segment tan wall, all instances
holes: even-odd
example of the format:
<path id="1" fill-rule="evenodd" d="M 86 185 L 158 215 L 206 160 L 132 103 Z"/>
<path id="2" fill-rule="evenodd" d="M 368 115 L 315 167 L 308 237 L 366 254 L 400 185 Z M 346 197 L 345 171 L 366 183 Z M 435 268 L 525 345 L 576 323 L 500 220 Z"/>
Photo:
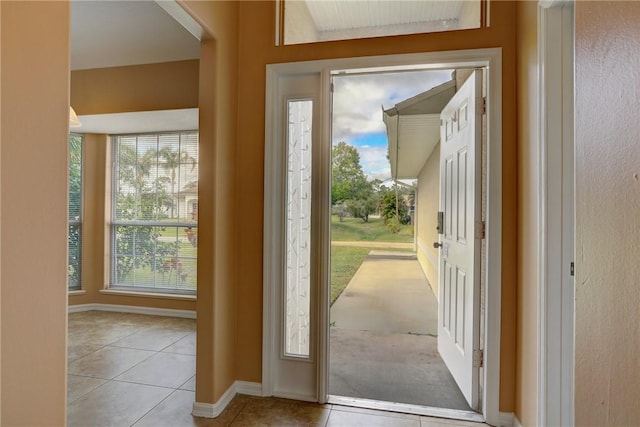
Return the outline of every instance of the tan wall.
<path id="1" fill-rule="evenodd" d="M 0 6 L 2 10 L 1 36 L 2 74 L 1 115 L 0 212 L 2 218 L 0 248 L 2 256 L 1 287 L 1 350 L 2 371 L 0 376 L 1 406 L 0 424 L 7 426 L 23 425 L 36 426 L 65 425 L 66 391 L 66 337 L 67 155 L 69 100 L 69 4 L 65 2 L 3 2 Z"/>
<path id="2" fill-rule="evenodd" d="M 516 171 L 515 60 L 515 2 L 492 2 L 492 27 L 473 30 L 319 43 L 312 46 L 298 45 L 275 47 L 273 42 L 275 33 L 274 20 L 275 7 L 273 2 L 248 1 L 240 3 L 239 109 L 243 116 L 243 122 L 252 125 L 239 127 L 237 151 L 237 192 L 242 195 L 242 209 L 238 209 L 238 247 L 238 283 L 237 352 L 238 380 L 261 382 L 262 342 L 262 222 L 263 202 L 265 90 L 265 64 L 320 59 L 477 48 L 502 47 L 503 59 L 503 224 L 502 321 L 500 408 L 504 411 L 513 411 L 515 390 L 515 344 L 517 181 Z"/>
<path id="3" fill-rule="evenodd" d="M 640 237 L 638 215 L 640 211 L 640 105 L 637 100 L 640 89 L 640 2 L 575 2 L 575 85 L 576 234 L 576 284 L 575 403 L 576 425 L 619 426 L 637 425 L 640 418 L 640 406 L 638 402 L 638 386 L 640 382 L 640 295 L 638 254 L 640 250 Z"/>
<path id="4" fill-rule="evenodd" d="M 538 426 L 536 412 L 537 388 L 537 337 L 538 255 L 539 241 L 537 225 L 537 215 L 539 207 L 537 200 L 539 191 L 537 179 L 538 160 L 537 149 L 539 145 L 537 100 L 538 96 L 537 15 L 537 3 L 528 1 L 518 2 L 517 19 L 517 44 L 518 54 L 517 65 L 518 87 L 518 189 L 518 281 L 517 304 L 516 415 L 523 426 Z"/>
<path id="5" fill-rule="evenodd" d="M 245 315 L 236 314 L 236 298 L 243 299 L 241 286 L 236 285 L 237 250 L 246 248 L 237 246 L 236 219 L 238 215 L 238 204 L 244 197 L 237 197 L 236 184 L 236 165 L 238 117 L 238 2 L 203 2 L 195 0 L 181 2 L 184 8 L 201 23 L 208 33 L 208 38 L 201 44 L 200 68 L 200 136 L 199 221 L 197 328 L 196 400 L 200 402 L 213 403 L 237 380 L 237 342 L 244 340 L 244 336 L 238 337 L 236 326 L 238 319 Z M 240 267 L 256 269 L 256 265 Z"/>
<path id="6" fill-rule="evenodd" d="M 183 61 L 72 71 L 71 75 L 71 104 L 79 115 L 161 110 L 192 108 L 198 107 L 198 82 L 199 60 L 187 60 Z"/>
<path id="7" fill-rule="evenodd" d="M 439 250 L 433 247 L 433 243 L 439 241 L 439 236 L 437 230 L 437 214 L 439 210 L 439 200 L 440 184 L 439 169 L 440 145 L 438 143 L 418 176 L 417 205 L 416 213 L 417 215 L 417 232 L 416 236 L 417 248 L 417 257 L 436 297 L 439 298 L 438 288 L 439 284 L 438 279 L 438 264 Z"/>

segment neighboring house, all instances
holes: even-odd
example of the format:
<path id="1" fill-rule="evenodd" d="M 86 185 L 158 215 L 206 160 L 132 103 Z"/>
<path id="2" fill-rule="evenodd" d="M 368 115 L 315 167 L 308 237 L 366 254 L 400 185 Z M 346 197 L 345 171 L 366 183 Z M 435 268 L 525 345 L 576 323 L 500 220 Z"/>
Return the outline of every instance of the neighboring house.
<path id="1" fill-rule="evenodd" d="M 200 60 L 69 72 L 69 2 L 0 2 L 1 67 L 0 72 L 0 424 L 5 425 L 65 425 L 66 396 L 67 307 L 78 304 L 137 306 L 197 311 L 197 401 L 220 408 L 237 385 L 261 387 L 263 347 L 263 246 L 264 168 L 266 65 L 275 63 L 499 47 L 502 53 L 502 212 L 501 326 L 499 408 L 525 426 L 539 426 L 539 361 L 545 351 L 537 340 L 542 326 L 538 313 L 544 276 L 539 270 L 541 248 L 539 215 L 541 210 L 539 166 L 541 159 L 539 117 L 542 53 L 538 49 L 538 5 L 532 1 L 490 1 L 490 26 L 478 29 L 287 46 L 274 46 L 276 6 L 273 1 L 187 1 L 165 2 L 182 8 L 202 26 Z M 577 425 L 637 425 L 640 414 L 637 395 L 640 382 L 640 299 L 638 251 L 640 247 L 638 175 L 640 171 L 639 116 L 640 2 L 584 2 L 575 2 L 575 178 L 576 198 L 575 335 L 558 337 L 558 344 L 575 345 L 575 412 Z M 95 189 L 85 200 L 86 261 L 94 268 L 86 276 L 82 294 L 68 295 L 66 286 L 67 154 L 69 99 L 79 115 L 181 108 L 200 108 L 199 248 L 197 308 L 195 298 L 173 299 L 100 292 L 104 285 L 104 239 L 106 135 L 87 136 L 85 188 Z"/>

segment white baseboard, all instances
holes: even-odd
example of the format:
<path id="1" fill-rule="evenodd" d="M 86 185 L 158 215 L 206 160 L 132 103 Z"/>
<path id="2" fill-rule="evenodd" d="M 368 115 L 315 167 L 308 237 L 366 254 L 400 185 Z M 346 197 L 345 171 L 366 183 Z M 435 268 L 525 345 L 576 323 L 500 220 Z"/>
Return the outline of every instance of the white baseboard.
<path id="1" fill-rule="evenodd" d="M 517 417 L 514 416 L 514 420 L 513 425 L 515 427 L 522 427 L 522 425 L 520 421 L 519 421 Z"/>
<path id="2" fill-rule="evenodd" d="M 260 383 L 241 381 L 236 381 L 235 384 L 237 393 L 251 396 L 262 397 L 263 395 L 262 384 Z"/>
<path id="3" fill-rule="evenodd" d="M 99 311 L 116 312 L 142 314 L 149 315 L 196 319 L 196 312 L 191 310 L 166 309 L 149 307 L 122 305 L 93 303 L 91 304 L 86 304 L 68 305 L 68 313 L 74 313 L 94 310 Z"/>
<path id="4" fill-rule="evenodd" d="M 259 383 L 240 381 L 235 381 L 225 392 L 216 403 L 206 403 L 194 402 L 193 406 L 192 415 L 196 417 L 215 418 L 220 415 L 235 396 L 237 394 L 244 394 L 254 396 L 262 396 L 262 385 Z"/>
<path id="5" fill-rule="evenodd" d="M 516 426 L 522 427 L 517 419 L 514 414 L 515 413 L 509 412 L 499 412 L 498 420 L 499 422 L 499 427 L 518 427 Z"/>

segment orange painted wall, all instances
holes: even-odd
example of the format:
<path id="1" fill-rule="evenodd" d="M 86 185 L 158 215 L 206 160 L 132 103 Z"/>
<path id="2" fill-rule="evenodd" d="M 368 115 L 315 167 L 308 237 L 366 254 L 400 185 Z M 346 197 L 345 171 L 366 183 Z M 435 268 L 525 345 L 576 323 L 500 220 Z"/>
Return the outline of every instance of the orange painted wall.
<path id="1" fill-rule="evenodd" d="M 14 2 L 2 1 L 1 21 L 2 88 L 0 130 L 2 144 L 0 150 L 0 214 L 2 218 L 0 233 L 0 251 L 2 255 L 0 325 L 2 370 L 0 374 L 1 405 L 0 424 L 6 426 L 24 425 L 35 426 L 65 425 L 66 391 L 66 330 L 67 296 L 66 292 L 67 200 L 67 144 L 69 105 L 69 4 L 65 2 Z"/>
<path id="2" fill-rule="evenodd" d="M 189 108 L 196 108 L 198 104 L 198 82 L 199 60 L 187 60 L 172 62 L 71 71 L 71 104 L 79 115 L 161 110 Z"/>
<path id="3" fill-rule="evenodd" d="M 640 89 L 640 2 L 575 2 L 575 113 L 576 231 L 576 274 L 575 403 L 576 425 L 611 426 L 637 425 L 640 418 L 638 395 L 640 380 L 640 265 L 638 258 L 640 247 L 639 217 L 640 207 L 640 105 L 637 100 Z"/>
<path id="4" fill-rule="evenodd" d="M 236 188 L 238 108 L 237 92 L 238 84 L 238 2 L 217 2 L 183 1 L 182 6 L 201 23 L 207 34 L 201 45 L 200 68 L 200 133 L 199 222 L 197 328 L 196 402 L 215 403 L 237 378 L 237 365 L 236 342 L 245 338 L 237 336 L 236 322 L 243 314 L 237 312 L 236 303 L 237 270 L 256 266 L 237 266 L 237 230 L 238 206 L 235 200 L 241 200 Z"/>
<path id="5" fill-rule="evenodd" d="M 517 34 L 518 142 L 518 235 L 517 324 L 515 414 L 523 426 L 534 426 L 538 424 L 536 411 L 538 348 L 537 343 L 538 257 L 539 243 L 537 219 L 538 208 L 538 156 L 537 151 L 539 146 L 538 123 L 538 89 L 537 2 L 529 1 L 520 1 L 517 7 Z"/>
<path id="6" fill-rule="evenodd" d="M 515 406 L 516 279 L 517 181 L 515 42 L 516 36 L 516 6 L 514 2 L 494 2 L 491 7 L 491 28 L 440 33 L 321 43 L 310 45 L 274 46 L 274 2 L 247 1 L 240 2 L 239 17 L 240 22 L 238 110 L 243 118 L 238 130 L 237 159 L 237 191 L 240 196 L 237 222 L 243 226 L 238 228 L 237 352 L 238 380 L 261 382 L 262 334 L 262 240 L 263 184 L 265 96 L 265 68 L 267 64 L 321 59 L 478 48 L 501 47 L 503 51 L 503 251 L 502 329 L 500 407 L 501 411 L 513 411 Z"/>

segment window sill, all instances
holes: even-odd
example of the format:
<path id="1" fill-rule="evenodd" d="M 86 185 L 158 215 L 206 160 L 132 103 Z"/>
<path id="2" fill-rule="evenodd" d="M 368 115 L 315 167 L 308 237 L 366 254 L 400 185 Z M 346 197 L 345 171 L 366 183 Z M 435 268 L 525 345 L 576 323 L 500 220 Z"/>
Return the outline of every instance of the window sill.
<path id="1" fill-rule="evenodd" d="M 79 289 L 81 290 L 74 290 L 68 291 L 68 295 L 70 296 L 74 296 L 85 295 L 87 291 Z"/>
<path id="2" fill-rule="evenodd" d="M 110 295 L 130 296 L 135 297 L 157 298 L 166 299 L 189 301 L 196 301 L 196 295 L 186 295 L 166 293 L 148 292 L 139 292 L 135 291 L 125 290 L 104 289 L 99 291 L 100 293 Z"/>

